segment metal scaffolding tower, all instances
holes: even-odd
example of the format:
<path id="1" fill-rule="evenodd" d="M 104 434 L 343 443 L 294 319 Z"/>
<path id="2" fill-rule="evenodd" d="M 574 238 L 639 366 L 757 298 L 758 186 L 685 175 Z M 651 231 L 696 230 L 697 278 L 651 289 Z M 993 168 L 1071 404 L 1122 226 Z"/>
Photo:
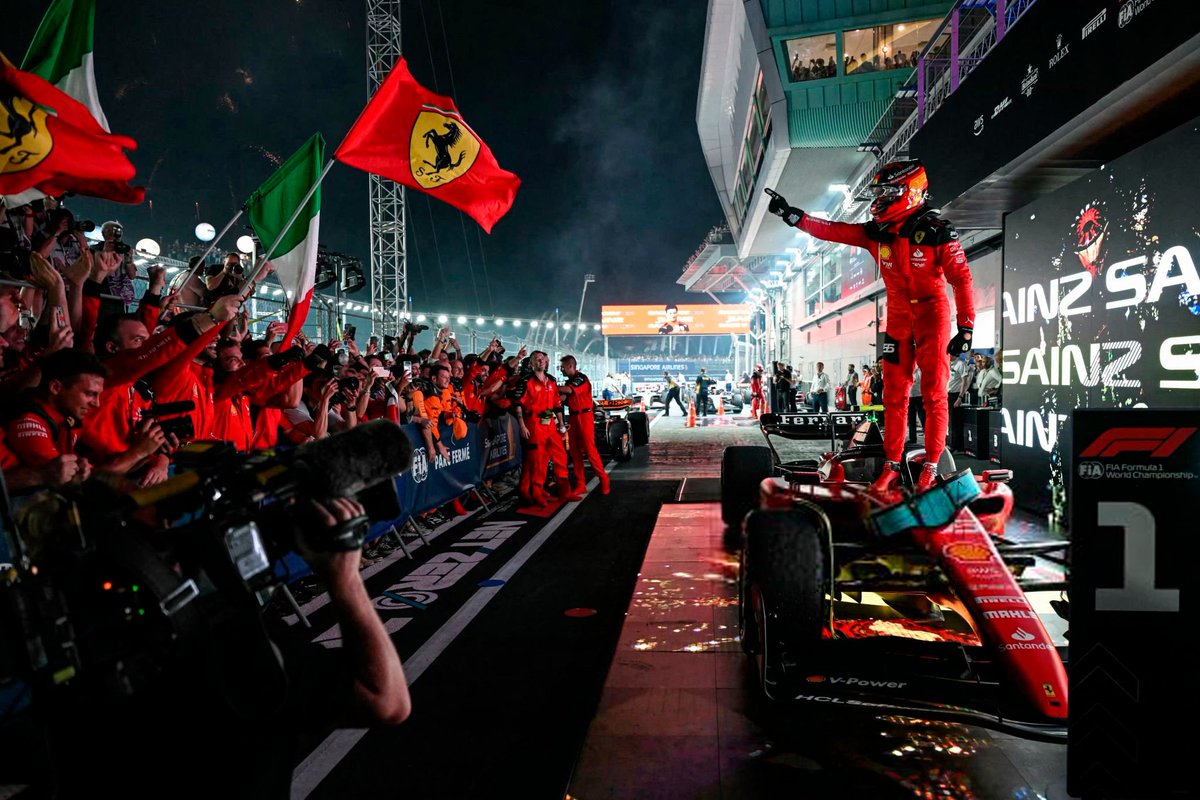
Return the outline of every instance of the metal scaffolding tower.
<path id="1" fill-rule="evenodd" d="M 397 331 L 397 320 L 408 315 L 405 209 L 405 188 L 401 185 L 372 174 L 369 178 L 371 256 L 370 260 L 371 300 L 373 324 L 372 330 L 375 335 L 394 335 Z M 401 55 L 401 0 L 367 0 L 368 99 L 374 95 Z"/>

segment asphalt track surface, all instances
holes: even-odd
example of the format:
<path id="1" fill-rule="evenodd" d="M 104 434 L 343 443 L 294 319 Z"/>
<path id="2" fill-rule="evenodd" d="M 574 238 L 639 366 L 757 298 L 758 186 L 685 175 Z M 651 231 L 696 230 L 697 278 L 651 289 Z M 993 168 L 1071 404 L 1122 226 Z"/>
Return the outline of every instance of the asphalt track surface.
<path id="1" fill-rule="evenodd" d="M 653 561 L 678 552 L 659 538 L 669 525 L 716 525 L 721 450 L 728 444 L 762 444 L 754 422 L 729 416 L 702 418 L 693 429 L 674 416 L 655 420 L 649 444 L 628 464 L 611 466 L 612 495 L 593 493 L 547 518 L 519 514 L 509 501 L 485 517 L 478 512 L 445 529 L 406 558 L 397 552 L 367 571 L 367 585 L 404 661 L 414 701 L 413 716 L 400 727 L 369 731 L 332 731 L 309 742 L 293 783 L 293 797 L 334 798 L 630 798 L 892 798 L 930 796 L 957 798 L 1065 798 L 1065 747 L 1031 742 L 962 724 L 915 720 L 820 707 L 788 708 L 765 700 L 728 624 L 737 611 L 730 599 L 731 574 L 712 579 L 714 646 L 701 653 L 684 638 L 659 642 L 662 652 L 642 653 L 644 638 L 632 644 L 630 631 L 647 627 L 634 617 L 654 611 L 643 595 Z M 307 605 L 315 639 L 334 643 L 336 634 L 318 598 Z M 719 532 L 709 534 L 712 564 L 729 563 Z M 816 457 L 829 443 L 807 441 L 785 457 Z M 1021 518 L 1016 527 L 1031 536 L 1045 535 L 1036 522 Z"/>

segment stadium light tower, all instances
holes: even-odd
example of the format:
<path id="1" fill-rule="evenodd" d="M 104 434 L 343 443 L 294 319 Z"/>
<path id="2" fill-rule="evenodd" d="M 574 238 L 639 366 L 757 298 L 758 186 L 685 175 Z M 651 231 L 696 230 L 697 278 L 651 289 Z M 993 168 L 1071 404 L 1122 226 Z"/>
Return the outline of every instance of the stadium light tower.
<path id="1" fill-rule="evenodd" d="M 405 187 L 371 173 L 369 177 L 371 304 L 375 312 L 372 316 L 373 334 L 395 335 L 398 329 L 398 319 L 408 315 L 405 210 Z M 366 0 L 368 98 L 374 95 L 401 55 L 401 0 Z"/>
<path id="2" fill-rule="evenodd" d="M 582 314 L 588 285 L 595 281 L 595 274 L 588 273 L 584 275 L 584 280 L 579 310 L 576 320 L 575 334 L 572 343 L 572 348 L 577 347 L 580 332 L 582 329 Z"/>

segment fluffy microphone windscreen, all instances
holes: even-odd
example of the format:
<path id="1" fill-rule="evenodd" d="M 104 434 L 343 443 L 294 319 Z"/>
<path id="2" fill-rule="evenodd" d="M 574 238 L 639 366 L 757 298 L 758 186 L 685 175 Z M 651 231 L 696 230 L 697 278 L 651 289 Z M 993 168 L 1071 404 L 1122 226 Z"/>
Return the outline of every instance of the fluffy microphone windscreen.
<path id="1" fill-rule="evenodd" d="M 381 419 L 368 422 L 344 432 L 304 445 L 296 450 L 294 461 L 301 490 L 314 498 L 344 497 L 353 496 L 365 488 L 403 473 L 409 469 L 412 461 L 413 446 L 401 428 L 391 421 Z"/>

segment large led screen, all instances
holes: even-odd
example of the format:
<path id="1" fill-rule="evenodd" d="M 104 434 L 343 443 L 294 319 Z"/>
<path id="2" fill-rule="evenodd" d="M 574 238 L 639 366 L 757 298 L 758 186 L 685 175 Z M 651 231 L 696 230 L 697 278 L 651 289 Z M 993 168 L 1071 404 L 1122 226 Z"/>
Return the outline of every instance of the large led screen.
<path id="1" fill-rule="evenodd" d="M 602 305 L 602 331 L 605 336 L 638 335 L 668 335 L 729 334 L 749 333 L 753 306 L 746 304 L 691 304 L 677 305 L 672 303 L 660 305 L 614 306 Z"/>
<path id="2" fill-rule="evenodd" d="M 1002 292 L 1003 461 L 1014 469 L 1014 489 L 1022 506 L 1048 511 L 1053 519 L 1064 520 L 1070 479 L 1068 418 L 1072 408 L 1197 407 L 1200 403 L 1200 279 L 1195 262 L 1200 253 L 1200 220 L 1194 196 L 1200 183 L 1200 120 L 1194 120 L 1006 217 Z"/>

